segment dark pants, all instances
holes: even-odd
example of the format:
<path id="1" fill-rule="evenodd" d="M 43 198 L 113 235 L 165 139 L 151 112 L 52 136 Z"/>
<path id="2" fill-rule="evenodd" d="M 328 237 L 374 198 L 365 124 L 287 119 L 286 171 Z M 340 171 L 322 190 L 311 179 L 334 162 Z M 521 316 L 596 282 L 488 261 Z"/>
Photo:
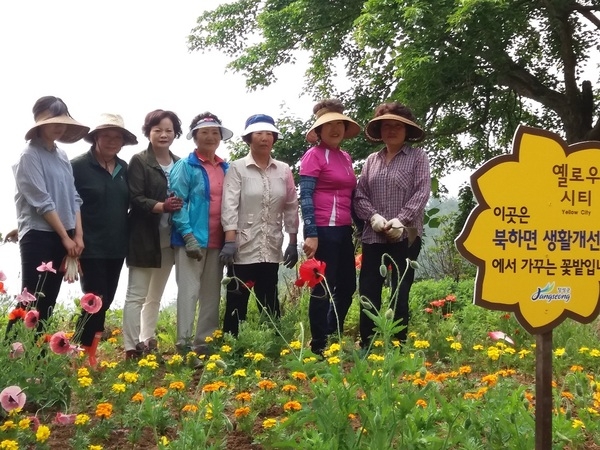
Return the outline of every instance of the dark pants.
<path id="1" fill-rule="evenodd" d="M 236 264 L 228 267 L 227 276 L 232 278 L 227 286 L 226 303 L 223 331 L 237 336 L 239 331 L 239 322 L 246 319 L 250 290 L 242 282 L 254 291 L 259 310 L 263 313 L 263 307 L 272 318 L 280 317 L 280 308 L 277 288 L 279 263 L 255 263 L 253 264 Z"/>
<path id="2" fill-rule="evenodd" d="M 82 345 L 91 346 L 95 333 L 104 331 L 106 312 L 110 307 L 114 298 L 116 292 L 124 258 L 99 259 L 91 258 L 82 258 L 80 262 L 83 275 L 81 278 L 81 288 L 84 293 L 92 293 L 102 298 L 102 307 L 96 314 L 90 314 L 82 310 L 82 313 L 78 320 L 76 327 L 77 337 Z"/>
<path id="3" fill-rule="evenodd" d="M 39 299 L 26 306 L 20 304 L 16 306 L 26 309 L 35 307 L 39 313 L 39 322 L 37 331 L 41 332 L 47 320 L 52 315 L 63 279 L 64 274 L 58 271 L 63 259 L 66 255 L 66 251 L 58 234 L 53 232 L 30 230 L 19 241 L 21 260 L 22 289 L 27 288 L 28 292 L 35 295 Z M 57 273 L 36 271 L 42 262 L 46 263 L 51 262 Z M 10 320 L 7 327 L 7 335 L 15 322 Z"/>
<path id="4" fill-rule="evenodd" d="M 311 348 L 313 352 L 319 353 L 325 349 L 328 335 L 343 331 L 344 320 L 351 305 L 353 295 L 356 289 L 356 277 L 354 253 L 354 247 L 352 239 L 352 228 L 348 226 L 340 226 L 336 227 L 317 227 L 318 237 L 318 244 L 315 259 L 326 263 L 325 276 L 330 292 L 327 292 L 322 282 L 312 289 L 309 305 L 309 319 L 312 337 Z"/>
<path id="5" fill-rule="evenodd" d="M 405 276 L 402 281 L 396 297 L 393 297 L 398 287 L 398 281 L 406 268 L 406 258 L 415 261 L 420 253 L 421 245 L 421 240 L 418 236 L 414 242 L 409 248 L 407 238 L 397 243 L 375 244 L 362 244 L 362 265 L 359 280 L 359 289 L 361 297 L 366 297 L 373 305 L 375 309 L 370 311 L 374 313 L 381 309 L 381 294 L 385 277 L 382 277 L 379 269 L 382 262 L 382 255 L 387 254 L 394 260 L 399 269 L 386 257 L 383 262 L 384 266 L 392 265 L 391 284 L 391 295 L 390 308 L 394 309 L 394 320 L 402 319 L 402 324 L 406 327 L 394 336 L 402 342 L 406 341 L 409 316 L 409 293 L 414 280 L 414 269 L 409 267 Z M 374 334 L 374 323 L 364 312 L 364 307 L 361 306 L 360 327 L 361 343 L 363 347 L 368 347 Z"/>

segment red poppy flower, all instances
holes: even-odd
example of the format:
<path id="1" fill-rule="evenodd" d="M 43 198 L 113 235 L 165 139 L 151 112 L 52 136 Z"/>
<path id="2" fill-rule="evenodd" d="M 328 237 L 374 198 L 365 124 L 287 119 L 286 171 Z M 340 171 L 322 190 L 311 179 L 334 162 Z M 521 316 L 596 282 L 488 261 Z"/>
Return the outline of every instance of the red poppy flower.
<path id="1" fill-rule="evenodd" d="M 447 296 L 446 296 L 445 300 L 449 302 L 455 302 L 456 300 L 456 296 L 451 294 Z"/>
<path id="2" fill-rule="evenodd" d="M 36 297 L 32 294 L 28 292 L 27 288 L 24 288 L 21 294 L 16 295 L 16 300 L 23 305 L 27 305 L 32 302 L 36 301 Z"/>
<path id="3" fill-rule="evenodd" d="M 434 310 L 433 309 L 428 307 L 429 308 L 425 308 L 424 311 L 425 312 L 429 314 L 432 314 Z"/>
<path id="4" fill-rule="evenodd" d="M 66 414 L 59 412 L 58 412 L 55 417 L 54 421 L 56 424 L 67 425 L 71 425 L 75 423 L 75 420 L 77 416 L 77 414 Z"/>
<path id="5" fill-rule="evenodd" d="M 8 412 L 18 408 L 22 408 L 25 404 L 26 400 L 26 396 L 22 389 L 18 386 L 14 386 L 5 387 L 0 394 L 0 403 L 3 409 Z"/>
<path id="6" fill-rule="evenodd" d="M 299 269 L 299 280 L 301 280 L 303 284 L 301 285 L 307 284 L 312 288 L 324 280 L 324 275 L 326 267 L 326 263 L 315 259 L 311 258 L 302 263 Z"/>
<path id="7" fill-rule="evenodd" d="M 441 300 L 438 300 L 430 302 L 430 305 L 434 307 L 438 307 L 439 308 L 444 306 L 445 302 L 445 300 L 443 299 L 439 299 Z"/>
<path id="8" fill-rule="evenodd" d="M 360 270 L 362 266 L 362 261 L 363 255 L 361 254 L 363 253 L 359 254 L 355 257 L 355 268 L 358 270 Z"/>
<path id="9" fill-rule="evenodd" d="M 101 309 L 102 305 L 102 299 L 98 296 L 92 293 L 87 293 L 82 296 L 80 301 L 82 309 L 83 309 L 90 314 L 95 314 Z"/>
<path id="10" fill-rule="evenodd" d="M 6 290 L 4 288 L 4 284 L 1 280 L 0 282 L 0 293 L 2 294 L 6 294 Z"/>
<path id="11" fill-rule="evenodd" d="M 26 312 L 24 319 L 24 323 L 27 328 L 32 329 L 36 328 L 38 324 L 39 320 L 39 311 L 33 309 Z"/>
<path id="12" fill-rule="evenodd" d="M 20 319 L 24 319 L 26 312 L 24 309 L 20 308 L 15 308 L 9 313 L 8 318 L 11 322 L 12 321 Z"/>
<path id="13" fill-rule="evenodd" d="M 248 289 L 252 289 L 254 287 L 255 283 L 254 281 L 246 281 L 245 284 L 247 288 Z"/>

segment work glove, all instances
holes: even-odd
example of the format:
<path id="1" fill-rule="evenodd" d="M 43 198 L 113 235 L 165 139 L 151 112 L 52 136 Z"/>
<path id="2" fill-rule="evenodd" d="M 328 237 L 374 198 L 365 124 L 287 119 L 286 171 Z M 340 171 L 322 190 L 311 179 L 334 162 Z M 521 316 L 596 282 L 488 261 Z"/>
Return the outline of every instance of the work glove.
<path id="1" fill-rule="evenodd" d="M 290 268 L 290 269 L 294 267 L 298 261 L 298 252 L 297 245 L 295 244 L 289 244 L 284 253 L 284 259 L 283 263 L 286 268 Z"/>
<path id="2" fill-rule="evenodd" d="M 189 233 L 185 235 L 184 234 L 183 238 L 185 242 L 185 247 L 186 255 L 190 258 L 195 259 L 200 262 L 202 259 L 201 247 L 195 237 L 192 233 Z"/>
<path id="3" fill-rule="evenodd" d="M 385 218 L 382 216 L 376 213 L 371 217 L 370 222 L 372 229 L 376 232 L 383 232 L 387 222 Z"/>
<path id="4" fill-rule="evenodd" d="M 177 211 L 181 209 L 183 205 L 183 200 L 175 196 L 170 196 L 172 197 L 167 197 L 163 203 L 163 211 L 166 213 L 171 213 Z"/>
<path id="5" fill-rule="evenodd" d="M 233 264 L 234 260 L 234 256 L 237 250 L 237 245 L 235 241 L 226 241 L 219 255 L 220 262 L 226 265 Z"/>
<path id="6" fill-rule="evenodd" d="M 389 240 L 394 241 L 398 241 L 402 236 L 404 232 L 404 226 L 398 218 L 394 218 L 386 222 L 384 229 Z"/>

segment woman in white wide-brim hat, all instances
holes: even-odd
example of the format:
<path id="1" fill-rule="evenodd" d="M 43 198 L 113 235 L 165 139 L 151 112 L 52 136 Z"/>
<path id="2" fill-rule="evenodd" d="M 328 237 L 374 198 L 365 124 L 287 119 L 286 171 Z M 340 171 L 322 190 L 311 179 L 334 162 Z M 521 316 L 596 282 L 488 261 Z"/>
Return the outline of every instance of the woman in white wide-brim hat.
<path id="1" fill-rule="evenodd" d="M 360 134 L 360 127 L 354 120 L 343 114 L 343 105 L 338 99 L 324 100 L 314 106 L 313 111 L 317 118 L 307 134 L 306 139 L 315 145 L 304 154 L 300 163 L 300 197 L 304 230 L 304 252 L 308 258 L 315 258 L 326 263 L 325 277 L 334 301 L 328 301 L 328 294 L 321 282 L 312 289 L 309 305 L 309 318 L 312 336 L 311 348 L 314 353 L 321 355 L 326 346 L 328 336 L 336 333 L 342 333 L 344 321 L 351 304 L 356 287 L 353 235 L 351 212 L 352 196 L 357 183 L 350 155 L 339 147 L 343 140 L 352 138 Z"/>
<path id="2" fill-rule="evenodd" d="M 28 142 L 13 169 L 16 185 L 15 201 L 18 220 L 18 238 L 21 256 L 21 266 L 22 288 L 31 293 L 42 292 L 33 303 L 27 305 L 19 303 L 18 308 L 36 308 L 39 313 L 39 331 L 54 309 L 64 274 L 56 273 L 66 255 L 77 257 L 83 252 L 84 245 L 80 214 L 81 200 L 75 188 L 72 169 L 66 154 L 55 142 L 73 143 L 84 137 L 90 129 L 72 118 L 65 103 L 59 97 L 47 96 L 37 100 L 33 108 L 35 124 L 26 133 L 25 138 Z M 52 263 L 52 270 L 46 270 L 43 275 L 44 281 L 42 286 L 38 285 L 40 273 L 37 269 L 42 263 Z M 12 320 L 8 326 L 12 326 Z"/>
<path id="3" fill-rule="evenodd" d="M 362 264 L 359 281 L 360 298 L 366 297 L 377 310 L 381 307 L 381 292 L 384 280 L 379 270 L 383 255 L 387 255 L 395 261 L 392 265 L 391 307 L 394 311 L 394 320 L 402 320 L 403 329 L 396 334 L 396 338 L 402 342 L 406 340 L 409 317 L 408 297 L 414 278 L 414 269 L 409 267 L 399 287 L 399 278 L 405 271 L 407 264 L 406 259 L 416 260 L 420 252 L 425 207 L 429 198 L 431 186 L 428 157 L 424 150 L 410 144 L 424 139 L 424 131 L 416 122 L 411 110 L 398 102 L 382 103 L 376 108 L 374 118 L 367 124 L 365 132 L 368 138 L 375 142 L 383 141 L 384 147 L 370 155 L 364 164 L 355 195 L 354 206 L 357 216 L 365 221 L 362 237 Z M 361 305 L 360 326 L 361 346 L 368 349 L 374 336 L 374 323 L 365 313 L 365 309 Z"/>
<path id="4" fill-rule="evenodd" d="M 138 144 L 135 135 L 125 128 L 121 115 L 106 113 L 101 115 L 97 126 L 83 139 L 92 144 L 88 152 L 75 158 L 71 162 L 75 179 L 75 186 L 82 199 L 81 214 L 85 248 L 80 257 L 80 262 L 82 271 L 81 284 L 83 293 L 92 293 L 102 298 L 102 305 L 99 311 L 93 314 L 82 311 L 76 326 L 77 333 L 75 337 L 85 349 L 91 366 L 96 366 L 96 349 L 103 335 L 106 312 L 110 307 L 114 298 L 124 260 L 127 254 L 129 194 L 127 175 L 128 164 L 117 156 L 123 146 Z"/>

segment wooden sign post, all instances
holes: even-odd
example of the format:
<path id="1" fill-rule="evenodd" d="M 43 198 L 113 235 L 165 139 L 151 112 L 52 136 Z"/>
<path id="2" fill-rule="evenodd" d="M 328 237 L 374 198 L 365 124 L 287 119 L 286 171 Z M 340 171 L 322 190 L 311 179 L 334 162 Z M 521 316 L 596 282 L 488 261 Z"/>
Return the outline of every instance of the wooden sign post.
<path id="1" fill-rule="evenodd" d="M 536 335 L 536 450 L 552 449 L 552 329 L 568 318 L 587 324 L 597 318 L 600 308 L 600 142 L 584 142 L 569 146 L 556 134 L 520 125 L 515 134 L 512 153 L 496 157 L 483 164 L 471 177 L 471 186 L 478 204 L 471 213 L 456 243 L 461 255 L 477 266 L 474 304 L 490 309 L 513 312 L 521 325 L 530 333 Z"/>

